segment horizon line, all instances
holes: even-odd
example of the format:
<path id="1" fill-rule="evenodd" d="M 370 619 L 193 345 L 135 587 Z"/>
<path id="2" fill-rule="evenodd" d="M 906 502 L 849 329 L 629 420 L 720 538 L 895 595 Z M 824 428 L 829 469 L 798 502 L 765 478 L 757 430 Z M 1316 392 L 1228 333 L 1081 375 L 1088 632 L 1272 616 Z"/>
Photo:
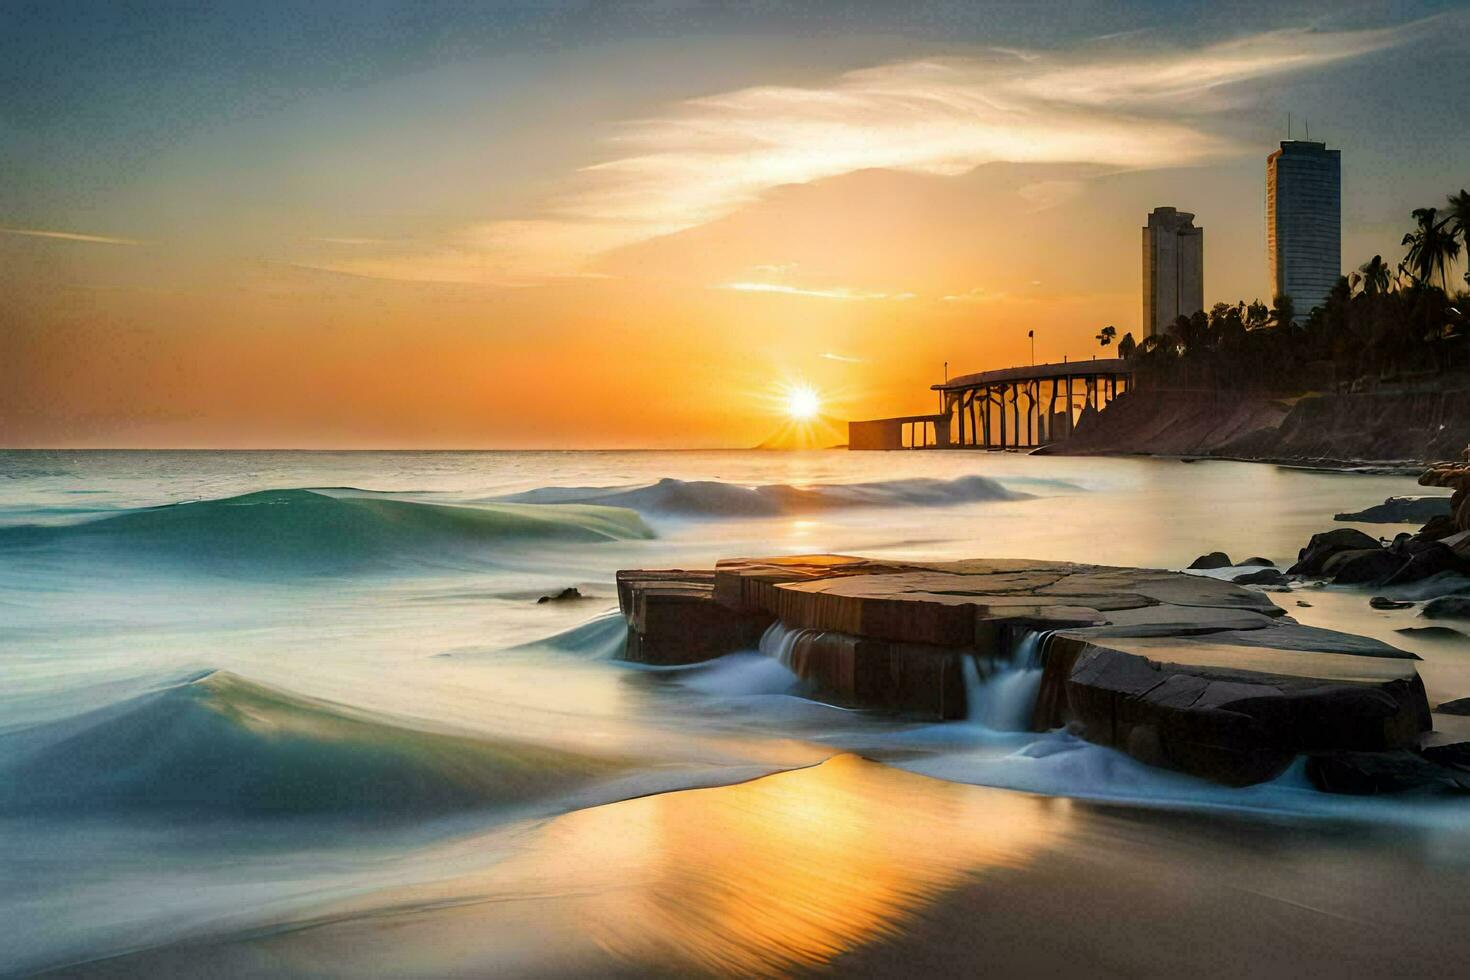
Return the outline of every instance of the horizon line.
<path id="1" fill-rule="evenodd" d="M 371 447 L 342 448 L 322 447 L 124 447 L 89 446 L 71 447 L 60 446 L 56 447 L 0 447 L 0 452 L 195 452 L 203 453 L 323 452 L 341 453 L 350 452 L 377 453 L 385 452 L 454 453 L 576 452 L 797 452 L 814 450 L 778 449 L 763 449 L 755 446 L 665 447 L 553 448 L 453 448 Z M 820 451 L 847 448 L 844 446 L 813 447 Z"/>

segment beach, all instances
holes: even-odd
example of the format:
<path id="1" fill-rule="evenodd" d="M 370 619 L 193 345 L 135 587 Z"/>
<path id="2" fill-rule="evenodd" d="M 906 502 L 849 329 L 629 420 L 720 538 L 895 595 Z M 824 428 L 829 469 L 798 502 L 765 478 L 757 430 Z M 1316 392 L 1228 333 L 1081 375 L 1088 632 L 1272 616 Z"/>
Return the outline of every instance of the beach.
<path id="1" fill-rule="evenodd" d="M 673 670 L 623 663 L 613 575 L 618 568 L 705 567 L 728 555 L 833 552 L 909 560 L 1019 557 L 1178 569 L 1216 548 L 1286 563 L 1337 514 L 1418 490 L 1411 477 L 1310 471 L 1222 461 L 1041 457 L 978 453 L 74 453 L 0 454 L 7 493 L 0 517 L 0 661 L 11 679 L 0 697 L 0 861 L 11 886 L 0 910 L 13 926 L 0 954 L 3 972 L 183 975 L 513 975 L 851 972 L 1159 974 L 1311 971 L 1350 961 L 1362 975 L 1450 971 L 1461 955 L 1470 810 L 1458 798 L 1352 797 L 1318 792 L 1297 764 L 1269 782 L 1235 789 L 1157 768 L 1066 734 L 993 728 L 980 719 L 938 722 L 824 705 L 773 657 L 756 649 Z M 1371 610 L 1364 590 L 1332 587 L 1266 593 L 1300 623 L 1373 636 L 1416 654 L 1431 704 L 1470 694 L 1463 643 L 1397 632 L 1420 624 L 1415 610 Z M 574 586 L 582 598 L 538 602 Z M 1350 525 L 1390 536 L 1398 525 Z"/>
<path id="2" fill-rule="evenodd" d="M 1316 975 L 1328 964 L 1352 961 L 1356 976 L 1451 974 L 1470 944 L 1452 924 L 1470 912 L 1470 862 L 1463 860 L 1463 832 L 1446 834 L 1218 811 L 1184 813 L 1082 803 L 934 780 L 842 755 L 822 764 L 731 787 L 664 794 L 560 816 L 530 831 L 510 859 L 491 868 L 328 908 L 288 929 L 148 952 L 82 969 L 77 975 L 539 976 L 840 973 L 859 976 L 973 975 L 977 969 L 1004 975 Z"/>

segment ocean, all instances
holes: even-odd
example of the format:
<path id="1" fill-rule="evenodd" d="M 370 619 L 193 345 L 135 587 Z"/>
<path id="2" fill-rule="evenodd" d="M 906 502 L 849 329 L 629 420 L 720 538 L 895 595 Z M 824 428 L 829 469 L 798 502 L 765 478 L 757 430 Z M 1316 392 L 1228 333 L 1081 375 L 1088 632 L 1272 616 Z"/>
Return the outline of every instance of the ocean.
<path id="1" fill-rule="evenodd" d="M 1289 564 L 1311 534 L 1334 526 L 1332 515 L 1419 490 L 1411 477 L 1325 472 L 1221 461 L 1047 457 L 973 452 L 0 452 L 0 972 L 449 975 L 627 972 L 763 973 L 827 965 L 888 942 L 987 868 L 1025 869 L 1040 853 L 1161 855 L 1211 868 L 1230 840 L 1282 849 L 1277 861 L 1230 865 L 1255 891 L 1361 914 L 1370 902 L 1352 882 L 1401 878 L 1434 899 L 1438 915 L 1462 914 L 1470 849 L 1470 802 L 1331 796 L 1314 791 L 1297 766 L 1269 784 L 1233 790 L 1151 768 L 1063 733 L 1022 732 L 1037 671 L 1029 660 L 973 685 L 977 710 L 967 722 L 922 723 L 821 704 L 779 661 L 779 630 L 756 649 L 687 668 L 657 669 L 622 663 L 613 576 L 617 568 L 704 567 L 723 557 L 832 552 L 899 558 L 1024 557 L 1179 569 L 1213 549 Z M 1415 612 L 1369 610 L 1363 591 L 1326 588 L 1275 596 L 1299 621 L 1381 637 L 1420 655 L 1430 703 L 1470 695 L 1470 643 L 1403 635 Z M 540 603 L 570 586 L 583 598 Z M 1360 525 L 1385 536 L 1405 527 Z"/>

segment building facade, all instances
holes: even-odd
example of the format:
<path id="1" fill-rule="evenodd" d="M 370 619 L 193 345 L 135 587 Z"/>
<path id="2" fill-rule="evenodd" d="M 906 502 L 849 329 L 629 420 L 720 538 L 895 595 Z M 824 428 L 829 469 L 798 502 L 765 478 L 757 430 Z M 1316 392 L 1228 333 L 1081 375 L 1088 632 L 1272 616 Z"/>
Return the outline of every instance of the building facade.
<path id="1" fill-rule="evenodd" d="M 1269 275 L 1272 299 L 1283 294 L 1292 298 L 1297 318 L 1304 318 L 1314 307 L 1323 305 L 1341 273 L 1341 224 L 1340 151 L 1327 149 L 1323 142 L 1285 141 L 1268 157 L 1266 197 Z"/>
<path id="2" fill-rule="evenodd" d="M 1194 214 L 1177 211 L 1174 207 L 1158 207 L 1151 212 L 1142 232 L 1143 298 L 1143 337 L 1163 334 L 1178 316 L 1188 316 L 1203 309 L 1203 230 L 1193 225 Z"/>

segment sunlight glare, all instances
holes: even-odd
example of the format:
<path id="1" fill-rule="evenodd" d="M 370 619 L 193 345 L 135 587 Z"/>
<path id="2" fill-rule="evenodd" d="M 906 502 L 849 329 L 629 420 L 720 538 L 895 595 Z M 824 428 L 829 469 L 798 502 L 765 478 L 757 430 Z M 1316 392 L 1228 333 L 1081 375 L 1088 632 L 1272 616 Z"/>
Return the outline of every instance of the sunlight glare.
<path id="1" fill-rule="evenodd" d="M 808 420 L 816 417 L 820 408 L 820 400 L 818 394 L 808 386 L 799 386 L 792 389 L 787 395 L 787 412 L 793 418 L 799 420 Z"/>

